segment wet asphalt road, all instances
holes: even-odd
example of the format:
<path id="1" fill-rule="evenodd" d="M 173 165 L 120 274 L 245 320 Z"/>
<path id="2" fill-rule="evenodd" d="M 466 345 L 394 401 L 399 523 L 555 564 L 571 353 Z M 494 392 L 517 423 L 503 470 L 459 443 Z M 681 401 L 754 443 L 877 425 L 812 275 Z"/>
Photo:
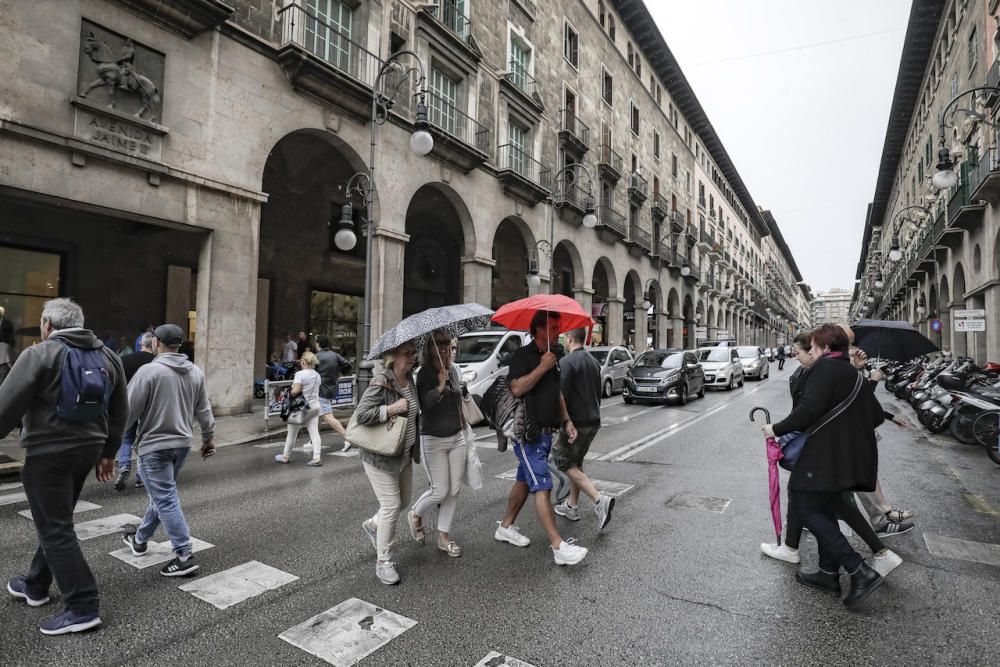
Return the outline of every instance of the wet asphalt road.
<path id="1" fill-rule="evenodd" d="M 761 556 L 758 543 L 772 539 L 763 438 L 746 416 L 753 405 L 768 406 L 777 419 L 788 411 L 787 377 L 795 367 L 791 362 L 781 373 L 773 363 L 771 379 L 730 392 L 712 392 L 682 408 L 622 404 L 620 395 L 605 402 L 602 430 L 587 465 L 591 477 L 635 486 L 619 497 L 610 526 L 598 536 L 587 500 L 580 524 L 558 519 L 561 531 L 592 551 L 578 567 L 556 567 L 529 503 L 518 522 L 533 544 L 524 550 L 493 541 L 494 522 L 501 516 L 510 482 L 494 477 L 516 466 L 512 453 L 498 454 L 490 437 L 479 442 L 488 482 L 480 492 L 463 489 L 452 535 L 464 546 L 464 557 L 452 560 L 433 546 L 413 544 L 402 521 L 396 559 L 403 582 L 387 588 L 374 577 L 374 551 L 359 525 L 377 506 L 358 459 L 326 456 L 324 468 L 310 469 L 299 451 L 287 467 L 273 463 L 274 447 L 247 445 L 225 448 L 207 464 L 192 455 L 182 475 L 181 498 L 194 536 L 215 546 L 198 554 L 202 577 L 254 560 L 297 576 L 297 580 L 221 610 L 177 588 L 184 580 L 161 578 L 156 567 L 138 570 L 108 555 L 122 546 L 116 534 L 83 541 L 83 549 L 101 585 L 103 630 L 76 636 L 47 638 L 36 631 L 37 622 L 59 608 L 55 603 L 35 610 L 7 596 L 0 600 L 0 663 L 7 665 L 97 665 L 126 664 L 299 665 L 324 664 L 314 656 L 279 639 L 278 634 L 352 597 L 416 620 L 416 625 L 362 660 L 361 665 L 475 665 L 492 650 L 537 665 L 798 664 L 997 664 L 1000 660 L 1000 567 L 930 553 L 927 534 L 1000 545 L 1000 469 L 978 448 L 926 436 L 921 428 L 882 427 L 880 476 L 890 501 L 916 513 L 917 528 L 889 543 L 905 560 L 883 587 L 856 611 L 847 611 L 837 599 L 795 583 L 793 566 Z M 26 503 L 0 505 L 0 574 L 4 579 L 25 569 L 35 544 L 32 523 L 17 513 Z M 77 515 L 80 521 L 145 510 L 145 493 L 88 483 L 82 498 L 101 507 Z M 804 569 L 815 569 L 815 544 L 808 535 L 803 541 Z M 421 470 L 415 476 L 415 496 L 427 487 Z M 340 440 L 326 433 L 331 453 Z M 896 402 L 879 390 L 887 409 Z"/>

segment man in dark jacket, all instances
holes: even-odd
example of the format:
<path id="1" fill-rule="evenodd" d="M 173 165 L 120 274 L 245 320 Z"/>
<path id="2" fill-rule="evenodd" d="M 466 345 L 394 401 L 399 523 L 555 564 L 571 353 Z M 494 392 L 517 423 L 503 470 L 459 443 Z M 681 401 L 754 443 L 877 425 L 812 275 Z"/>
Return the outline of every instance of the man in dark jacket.
<path id="1" fill-rule="evenodd" d="M 123 361 L 123 366 L 126 382 L 130 382 L 137 370 L 155 359 L 154 348 L 155 336 L 150 330 L 139 337 L 139 349 L 131 355 L 127 355 Z M 116 457 L 117 461 L 117 474 L 114 485 L 115 491 L 121 491 L 125 489 L 131 468 L 132 451 L 135 440 L 136 430 L 134 423 L 127 429 Z M 137 474 L 135 485 L 137 489 L 142 486 L 141 476 Z"/>
<path id="2" fill-rule="evenodd" d="M 790 503 L 818 541 L 820 571 L 815 573 L 797 573 L 796 577 L 801 583 L 833 592 L 840 593 L 839 570 L 842 566 L 851 576 L 851 589 L 844 601 L 847 606 L 858 603 L 879 587 L 883 580 L 851 547 L 838 528 L 836 510 L 839 495 L 846 491 L 869 491 L 874 490 L 877 476 L 877 453 L 874 429 L 883 421 L 882 411 L 868 383 L 862 382 L 859 394 L 836 417 L 826 420 L 853 392 L 860 376 L 847 359 L 848 341 L 845 332 L 835 325 L 823 325 L 814 331 L 812 337 L 812 356 L 817 360 L 811 369 L 798 405 L 787 418 L 773 425 L 764 425 L 765 436 L 775 437 L 816 427 L 802 451 L 789 480 Z"/>
<path id="3" fill-rule="evenodd" d="M 599 530 L 603 529 L 610 520 L 615 501 L 614 497 L 600 494 L 582 468 L 584 460 L 595 437 L 600 428 L 601 372 L 599 364 L 584 347 L 588 330 L 582 328 L 569 331 L 566 336 L 569 353 L 559 361 L 561 387 L 570 419 L 578 431 L 576 440 L 571 443 L 565 431 L 561 429 L 552 448 L 552 456 L 557 468 L 569 477 L 571 486 L 569 497 L 555 507 L 555 513 L 573 521 L 579 521 L 578 501 L 581 489 L 593 500 Z"/>
<path id="4" fill-rule="evenodd" d="M 42 343 L 28 348 L 19 356 L 0 392 L 0 437 L 4 437 L 21 421 L 21 446 L 26 450 L 22 481 L 40 542 L 27 575 L 16 575 L 7 582 L 7 592 L 35 607 L 49 603 L 48 591 L 54 578 L 65 603 L 64 611 L 42 622 L 39 629 L 47 636 L 81 631 L 100 626 L 98 586 L 81 550 L 73 526 L 73 512 L 89 471 L 95 468 L 98 481 L 107 482 L 114 472 L 114 455 L 120 444 L 127 418 L 126 384 L 120 358 L 105 348 L 92 332 L 84 328 L 83 310 L 70 299 L 59 298 L 45 302 L 40 321 Z M 99 417 L 77 422 L 57 415 L 63 378 L 64 361 L 71 348 L 99 351 L 105 386 L 110 390 L 105 411 Z"/>
<path id="5" fill-rule="evenodd" d="M 338 382 L 341 372 L 349 367 L 349 362 L 338 353 L 330 349 L 330 342 L 328 336 L 320 335 L 315 338 L 319 349 L 316 355 L 318 362 L 317 371 L 320 375 L 322 380 L 319 393 L 320 418 L 331 428 L 344 438 L 343 452 L 349 451 L 351 445 L 346 436 L 346 430 L 339 420 L 332 415 L 332 405 L 336 395 Z"/>

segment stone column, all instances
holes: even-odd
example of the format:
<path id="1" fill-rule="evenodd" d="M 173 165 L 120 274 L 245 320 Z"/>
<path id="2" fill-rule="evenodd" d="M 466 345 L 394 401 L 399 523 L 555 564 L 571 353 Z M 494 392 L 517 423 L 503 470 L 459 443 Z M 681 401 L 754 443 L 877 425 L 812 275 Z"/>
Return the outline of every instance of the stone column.
<path id="1" fill-rule="evenodd" d="M 492 271 L 496 264 L 492 258 L 479 256 L 466 256 L 461 258 L 463 286 L 463 302 L 468 303 L 478 303 L 486 307 L 490 307 L 492 300 Z"/>
<path id="2" fill-rule="evenodd" d="M 677 348 L 684 346 L 683 333 L 684 322 L 683 317 L 679 315 L 676 315 L 670 319 L 673 333 L 672 338 L 669 342 L 669 346 Z"/>
<path id="3" fill-rule="evenodd" d="M 995 313 L 1000 313 L 1000 285 L 994 285 L 985 291 L 984 299 L 987 315 L 986 332 L 979 335 L 986 337 L 986 358 L 976 360 L 982 365 L 988 361 L 1000 361 L 1000 323 Z"/>
<path id="4" fill-rule="evenodd" d="M 640 307 L 634 308 L 634 325 L 635 331 L 633 344 L 637 354 L 647 349 L 647 311 Z"/>
<path id="5" fill-rule="evenodd" d="M 592 301 L 594 290 L 590 288 L 582 288 L 574 290 L 574 298 L 581 306 L 586 313 L 591 314 L 592 312 Z"/>
<path id="6" fill-rule="evenodd" d="M 403 309 L 403 288 L 401 271 L 405 265 L 405 250 L 410 236 L 381 226 L 376 229 L 373 257 L 371 320 L 372 334 L 372 345 L 383 332 L 394 326 L 402 319 Z"/>
<path id="7" fill-rule="evenodd" d="M 607 321 L 606 344 L 613 345 L 620 345 L 624 343 L 624 329 L 623 325 L 624 305 L 624 300 L 620 298 L 609 298 L 607 301 Z"/>
<path id="8" fill-rule="evenodd" d="M 654 346 L 658 348 L 664 348 L 668 347 L 667 338 L 667 331 L 672 325 L 672 319 L 663 313 L 658 313 L 654 316 L 657 318 L 657 339 L 654 343 Z"/>

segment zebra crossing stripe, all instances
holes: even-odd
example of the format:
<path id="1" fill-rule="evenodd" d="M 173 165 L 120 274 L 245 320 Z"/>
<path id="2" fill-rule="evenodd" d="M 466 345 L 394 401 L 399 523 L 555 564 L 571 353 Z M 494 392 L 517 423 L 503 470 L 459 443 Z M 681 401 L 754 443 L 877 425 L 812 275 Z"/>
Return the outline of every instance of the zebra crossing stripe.
<path id="1" fill-rule="evenodd" d="M 513 667 L 535 667 L 529 663 L 494 651 L 489 653 L 473 667 L 498 667 L 502 666 Z"/>
<path id="2" fill-rule="evenodd" d="M 187 592 L 219 609 L 224 609 L 241 602 L 299 579 L 299 577 L 256 561 L 251 561 L 195 580 L 179 586 L 180 590 Z"/>
<path id="3" fill-rule="evenodd" d="M 23 484 L 20 482 L 6 482 L 4 483 L 0 483 L 0 491 L 6 491 L 23 488 Z"/>
<path id="4" fill-rule="evenodd" d="M 280 639 L 332 665 L 343 667 L 355 664 L 417 624 L 416 621 L 356 598 L 351 598 L 281 633 Z"/>
<path id="5" fill-rule="evenodd" d="M 120 529 L 121 525 L 128 523 L 139 523 L 142 519 L 130 514 L 119 514 L 79 523 L 75 523 L 75 530 L 78 540 L 83 541 L 106 535 L 117 533 Z"/>
<path id="6" fill-rule="evenodd" d="M 74 509 L 74 514 L 102 508 L 101 506 L 96 504 L 85 501 L 78 501 Z M 32 514 L 30 509 L 18 511 L 18 514 L 28 519 L 32 519 Z"/>
<path id="7" fill-rule="evenodd" d="M 161 542 L 148 542 L 147 552 L 140 556 L 133 555 L 129 547 L 124 547 L 108 554 L 138 569 L 143 569 L 170 561 L 175 557 L 170 542 L 168 540 Z M 214 547 L 214 545 L 192 537 L 192 554 Z M 140 523 L 139 519 L 134 517 L 135 521 L 120 523 Z"/>
<path id="8" fill-rule="evenodd" d="M 0 496 L 0 506 L 14 504 L 28 501 L 25 493 L 21 492 L 2 496 Z"/>

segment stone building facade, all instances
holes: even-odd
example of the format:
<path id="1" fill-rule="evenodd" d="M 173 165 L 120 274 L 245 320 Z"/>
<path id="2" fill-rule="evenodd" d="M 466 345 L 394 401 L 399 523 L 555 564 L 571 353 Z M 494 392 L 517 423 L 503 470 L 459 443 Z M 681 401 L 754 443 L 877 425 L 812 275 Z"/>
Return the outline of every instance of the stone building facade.
<path id="1" fill-rule="evenodd" d="M 832 323 L 849 322 L 853 295 L 852 290 L 835 288 L 826 291 L 822 291 L 817 294 L 812 302 L 812 326 L 818 326 L 825 323 Z"/>
<path id="2" fill-rule="evenodd" d="M 765 221 L 643 4 L 637 0 L 443 0 L 435 6 L 403 0 L 44 0 L 9 4 L 0 18 L 0 216 L 0 301 L 22 329 L 35 324 L 43 299 L 68 294 L 83 304 L 90 326 L 106 337 L 132 339 L 146 324 L 172 320 L 186 327 L 219 414 L 249 410 L 252 382 L 288 330 L 327 334 L 351 358 L 360 353 L 367 244 L 372 244 L 372 329 L 375 336 L 404 316 L 430 306 L 466 301 L 495 305 L 529 294 L 528 271 L 539 274 L 542 290 L 570 294 L 595 313 L 604 342 L 677 347 L 720 336 L 764 345 L 779 329 L 766 310 L 773 303 L 760 244 L 777 228 Z M 381 67 L 400 48 L 416 52 L 424 75 L 434 149 L 424 157 L 409 148 L 417 109 L 416 82 L 393 70 L 379 81 L 400 94 L 372 138 L 372 91 Z M 366 239 L 362 201 L 346 187 L 352 176 L 372 168 L 377 186 L 372 207 L 376 232 Z M 701 236 L 698 182 L 704 179 L 723 211 L 716 241 Z M 351 204 L 358 243 L 347 251 L 332 242 L 344 204 Z M 591 196 L 600 222 L 594 230 L 580 224 Z M 31 344 L 31 332 L 23 329 L 19 344 Z"/>
<path id="3" fill-rule="evenodd" d="M 1000 107 L 1000 45 L 998 41 L 998 2 L 986 0 L 915 0 L 912 8 L 873 202 L 869 207 L 851 316 L 908 320 L 940 346 L 950 348 L 957 355 L 969 355 L 981 363 L 1000 358 L 1000 162 L 995 125 Z M 947 147 L 957 178 L 953 187 L 938 188 L 933 182 L 942 146 Z M 982 311 L 982 316 L 968 318 L 969 311 Z M 972 109 L 975 113 L 953 112 L 957 108 Z M 962 95 L 979 86 L 987 89 Z"/>

